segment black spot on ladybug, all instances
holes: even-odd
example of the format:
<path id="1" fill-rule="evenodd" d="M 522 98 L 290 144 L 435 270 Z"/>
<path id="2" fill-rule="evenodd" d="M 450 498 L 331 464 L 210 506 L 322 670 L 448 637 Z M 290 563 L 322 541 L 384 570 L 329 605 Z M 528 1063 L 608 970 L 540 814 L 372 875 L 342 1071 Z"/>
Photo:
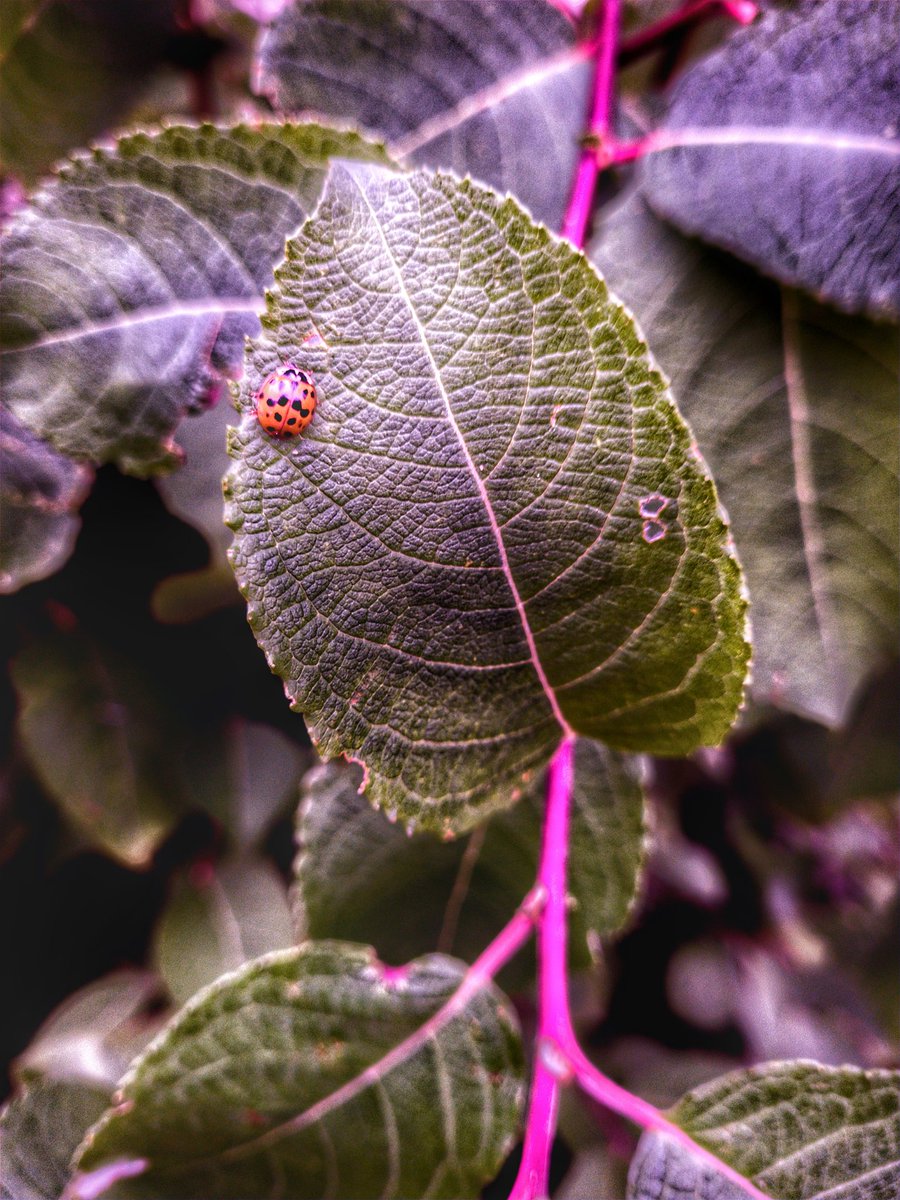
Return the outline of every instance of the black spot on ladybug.
<path id="1" fill-rule="evenodd" d="M 291 407 L 295 410 L 301 409 L 301 400 L 294 400 Z"/>
<path id="2" fill-rule="evenodd" d="M 296 422 L 296 418 L 290 417 L 287 421 L 287 425 L 294 425 Z"/>
<path id="3" fill-rule="evenodd" d="M 289 401 L 289 397 L 287 395 L 283 395 L 278 398 L 277 404 L 278 402 L 279 407 L 287 405 Z"/>
<path id="4" fill-rule="evenodd" d="M 300 407 L 300 414 L 302 418 L 307 418 L 310 414 L 310 410 L 306 409 L 307 408 Z"/>
<path id="5" fill-rule="evenodd" d="M 270 397 L 267 401 L 267 403 L 270 407 L 275 405 L 275 401 L 274 399 Z"/>

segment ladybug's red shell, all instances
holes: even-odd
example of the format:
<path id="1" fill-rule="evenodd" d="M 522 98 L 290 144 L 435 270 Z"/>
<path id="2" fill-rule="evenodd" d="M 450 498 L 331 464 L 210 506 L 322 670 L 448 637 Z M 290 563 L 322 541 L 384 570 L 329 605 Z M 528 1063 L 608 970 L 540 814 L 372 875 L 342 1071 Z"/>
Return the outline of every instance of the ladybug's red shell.
<path id="1" fill-rule="evenodd" d="M 275 437 L 293 437 L 299 435 L 311 422 L 317 403 L 317 392 L 312 375 L 295 367 L 292 363 L 286 363 L 266 378 L 256 394 L 256 410 L 259 422 L 265 431 Z"/>

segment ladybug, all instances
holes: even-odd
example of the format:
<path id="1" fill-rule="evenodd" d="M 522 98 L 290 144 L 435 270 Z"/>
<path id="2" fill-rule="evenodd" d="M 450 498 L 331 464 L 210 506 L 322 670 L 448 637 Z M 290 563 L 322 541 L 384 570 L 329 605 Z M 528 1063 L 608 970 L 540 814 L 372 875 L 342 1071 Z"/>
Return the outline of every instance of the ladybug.
<path id="1" fill-rule="evenodd" d="M 265 431 L 275 437 L 293 437 L 299 435 L 311 422 L 317 403 L 317 392 L 312 374 L 298 369 L 293 363 L 288 362 L 267 376 L 256 394 L 256 411 L 259 422 Z"/>

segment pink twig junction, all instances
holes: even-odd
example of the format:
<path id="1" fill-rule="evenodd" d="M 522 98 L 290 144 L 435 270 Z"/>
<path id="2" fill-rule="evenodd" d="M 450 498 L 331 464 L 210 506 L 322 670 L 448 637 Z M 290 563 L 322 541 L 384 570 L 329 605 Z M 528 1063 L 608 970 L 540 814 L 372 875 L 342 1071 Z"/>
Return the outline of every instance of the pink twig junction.
<path id="1" fill-rule="evenodd" d="M 662 146 L 651 136 L 630 142 L 618 141 L 613 132 L 613 111 L 616 69 L 662 47 L 680 30 L 688 29 L 704 17 L 719 11 L 741 24 L 750 24 L 760 12 L 754 0 L 689 0 L 664 18 L 620 42 L 621 0 L 604 0 L 595 43 L 595 71 L 591 95 L 587 130 L 582 139 L 582 148 L 561 233 L 580 249 L 585 245 L 598 177 L 608 167 L 633 161 Z"/>
<path id="2" fill-rule="evenodd" d="M 580 248 L 584 246 L 599 172 L 608 162 L 605 156 L 609 149 L 621 13 L 621 0 L 605 0 L 601 13 L 598 34 L 595 72 L 591 95 L 588 132 L 585 137 L 568 206 L 563 223 L 562 234 Z"/>

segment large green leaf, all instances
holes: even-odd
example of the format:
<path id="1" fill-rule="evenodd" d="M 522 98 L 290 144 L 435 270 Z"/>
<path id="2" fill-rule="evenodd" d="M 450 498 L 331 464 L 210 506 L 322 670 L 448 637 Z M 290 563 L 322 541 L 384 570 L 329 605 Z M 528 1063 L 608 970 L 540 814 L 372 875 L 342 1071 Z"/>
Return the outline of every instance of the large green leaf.
<path id="1" fill-rule="evenodd" d="M 726 256 L 680 236 L 654 217 L 639 198 L 631 198 L 606 220 L 589 250 L 611 286 L 633 309 L 714 472 L 746 574 L 751 597 L 754 648 L 753 691 L 757 701 L 787 706 L 831 723 L 842 721 L 853 693 L 867 673 L 896 650 L 900 594 L 898 575 L 898 444 L 897 399 L 900 376 L 900 338 L 896 329 L 837 314 L 791 291 L 783 294 Z"/>
<path id="2" fill-rule="evenodd" d="M 79 1165 L 85 1170 L 115 1159 L 147 1158 L 147 1173 L 116 1188 L 116 1197 L 214 1196 L 219 1200 L 252 1200 L 280 1193 L 298 1200 L 434 1197 L 474 1197 L 497 1170 L 516 1133 L 523 1096 L 522 1053 L 515 1016 L 493 984 L 471 995 L 452 1019 L 428 1029 L 387 1061 L 382 1059 L 427 1023 L 460 986 L 465 966 L 437 954 L 412 963 L 398 975 L 388 975 L 368 948 L 335 942 L 307 945 L 260 959 L 200 994 L 135 1064 L 110 1111 L 89 1135 Z"/>
<path id="3" fill-rule="evenodd" d="M 12 592 L 57 570 L 69 557 L 80 526 L 76 513 L 92 481 L 92 472 L 86 465 L 76 463 L 55 451 L 50 445 L 29 431 L 4 407 L 0 405 L 0 498 L 4 512 L 0 530 L 0 592 Z"/>
<path id="4" fill-rule="evenodd" d="M 544 801 L 544 776 L 526 788 L 520 802 L 465 839 L 445 842 L 429 835 L 407 836 L 402 827 L 375 811 L 359 793 L 360 768 L 335 762 L 314 768 L 305 779 L 298 817 L 295 895 L 301 936 L 345 938 L 373 943 L 383 958 L 394 963 L 436 948 L 471 961 L 510 918 L 536 877 Z M 577 904 L 572 915 L 570 936 L 576 963 L 585 963 L 598 937 L 615 932 L 626 919 L 636 892 L 644 838 L 643 799 L 635 762 L 581 738 L 577 744 L 570 852 L 570 891 Z"/>
<path id="5" fill-rule="evenodd" d="M 134 0 L 4 0 L 2 33 L 0 37 L 0 82 L 0 160 L 4 169 L 28 178 L 45 171 L 60 157 L 112 127 L 135 101 L 146 84 L 147 73 L 158 61 L 177 24 L 175 0 L 157 0 L 152 4 Z"/>
<path id="6" fill-rule="evenodd" d="M 0 1200 L 58 1200 L 70 1177 L 70 1161 L 86 1131 L 102 1114 L 109 1103 L 109 1089 L 83 1081 L 36 1078 L 28 1079 L 0 1114 Z"/>
<path id="7" fill-rule="evenodd" d="M 900 1189 L 900 1072 L 824 1066 L 813 1062 L 774 1063 L 727 1075 L 687 1095 L 671 1114 L 692 1137 L 752 1179 L 757 1186 L 779 1200 L 894 1200 Z M 674 1200 L 689 1193 L 701 1200 L 738 1200 L 745 1194 L 663 1134 L 644 1134 L 630 1172 L 628 1200 Z"/>
<path id="8" fill-rule="evenodd" d="M 383 150 L 353 135 L 314 125 L 262 125 L 224 128 L 176 126 L 154 134 L 135 134 L 69 162 L 15 217 L 5 240 L 1 346 L 5 401 L 20 419 L 67 454 L 99 461 L 116 461 L 125 469 L 142 474 L 175 462 L 172 434 L 185 410 L 202 403 L 217 371 L 234 372 L 239 367 L 244 335 L 257 330 L 264 290 L 283 251 L 285 237 L 294 231 L 318 198 L 329 155 L 384 160 Z"/>
<path id="9" fill-rule="evenodd" d="M 145 864 L 186 803 L 185 790 L 172 754 L 166 753 L 176 735 L 160 697 L 154 695 L 150 681 L 127 662 L 77 630 L 67 630 L 29 644 L 12 663 L 11 675 L 19 697 L 18 733 L 39 780 L 81 831 L 120 859 L 134 865 Z"/>
<path id="10" fill-rule="evenodd" d="M 591 46 L 577 43 L 571 23 L 544 0 L 310 0 L 287 7 L 261 40 L 257 84 L 282 112 L 315 112 L 354 122 L 389 139 L 393 154 L 414 164 L 447 167 L 513 194 L 552 229 L 560 226 L 579 149 L 578 138 L 585 117 L 590 71 Z"/>
<path id="11" fill-rule="evenodd" d="M 651 137 L 655 152 L 647 156 L 641 173 L 645 192 L 657 210 L 684 230 L 726 247 L 784 283 L 807 289 L 848 311 L 900 317 L 900 210 L 895 202 L 900 186 L 900 28 L 895 4 L 875 0 L 822 0 L 786 10 L 777 5 L 688 72 L 676 87 L 662 127 Z"/>
<path id="12" fill-rule="evenodd" d="M 203 987 L 266 952 L 293 944 L 292 927 L 285 886 L 272 865 L 262 859 L 248 855 L 231 861 L 214 870 L 197 867 L 175 882 L 169 900 L 156 928 L 154 954 L 158 969 L 174 1001 L 181 1005 Z"/>
<path id="13" fill-rule="evenodd" d="M 371 166 L 336 166 L 318 211 L 292 242 L 270 298 L 262 337 L 251 345 L 240 395 L 245 418 L 232 440 L 236 466 L 226 483 L 235 538 L 233 561 L 256 636 L 325 758 L 346 752 L 366 763 L 372 800 L 408 820 L 442 830 L 462 830 L 511 800 L 512 788 L 548 761 L 563 732 L 570 729 L 622 749 L 680 753 L 723 738 L 739 702 L 747 655 L 740 579 L 709 477 L 634 324 L 581 254 L 531 221 L 516 203 L 470 182 L 422 171 L 402 177 Z M 316 372 L 322 394 L 315 421 L 300 442 L 273 440 L 252 416 L 252 391 L 274 364 L 293 357 Z"/>

